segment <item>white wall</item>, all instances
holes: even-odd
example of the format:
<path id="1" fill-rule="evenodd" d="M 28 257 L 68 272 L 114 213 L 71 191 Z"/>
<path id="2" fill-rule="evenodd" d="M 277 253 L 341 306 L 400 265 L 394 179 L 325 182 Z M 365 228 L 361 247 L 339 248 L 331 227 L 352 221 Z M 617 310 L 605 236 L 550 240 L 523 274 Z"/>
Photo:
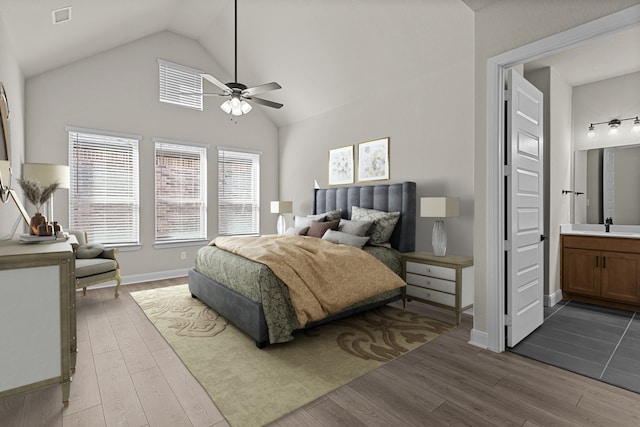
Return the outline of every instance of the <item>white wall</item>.
<path id="1" fill-rule="evenodd" d="M 11 161 L 14 177 L 11 183 L 22 199 L 22 193 L 15 178 L 20 176 L 21 168 L 24 158 L 24 77 L 21 71 L 6 29 L 2 12 L 0 12 L 0 79 L 6 91 L 10 112 L 11 156 Z M 11 230 L 15 222 L 20 215 L 14 204 L 10 200 L 5 204 L 0 203 L 0 238 L 6 236 Z M 8 185 L 8 177 L 2 176 L 3 184 Z M 18 233 L 22 233 L 22 228 L 18 228 Z"/>
<path id="2" fill-rule="evenodd" d="M 369 96 L 338 107 L 312 119 L 281 128 L 280 135 L 281 176 L 280 181 L 281 198 L 294 201 L 294 214 L 308 214 L 312 206 L 312 190 L 315 179 L 324 188 L 328 186 L 328 153 L 330 149 L 353 145 L 357 154 L 357 143 L 390 136 L 390 183 L 416 181 L 418 197 L 431 196 L 457 196 L 461 198 L 460 217 L 447 219 L 448 253 L 471 255 L 473 242 L 473 123 L 473 13 L 461 2 L 448 2 L 439 4 L 438 16 L 423 16 L 424 25 L 411 30 L 416 33 L 413 49 L 430 51 L 436 47 L 439 54 L 431 57 L 427 66 L 420 70 L 420 77 L 410 81 L 394 81 L 392 77 L 372 89 Z M 417 250 L 431 250 L 431 234 L 433 219 L 417 218 Z M 390 39 L 386 44 L 378 46 L 383 61 L 385 50 L 398 48 Z M 395 64 L 399 68 L 416 66 L 413 62 Z M 357 185 L 370 185 L 384 182 L 365 182 Z M 401 25 L 390 21 L 384 25 Z M 435 20 L 438 25 L 430 25 Z"/>
<path id="3" fill-rule="evenodd" d="M 496 285 L 487 283 L 489 259 L 496 255 L 488 252 L 488 206 L 497 202 L 488 198 L 488 188 L 498 184 L 489 181 L 492 172 L 487 169 L 488 162 L 487 155 L 489 145 L 495 141 L 487 142 L 487 62 L 489 58 L 607 15 L 630 6 L 640 3 L 638 0 L 612 0 L 605 2 L 594 0 L 570 0 L 562 1 L 546 0 L 541 1 L 513 0 L 497 2 L 475 13 L 475 138 L 474 179 L 475 199 L 474 222 L 474 257 L 476 289 L 474 307 L 474 331 L 480 335 L 487 331 L 487 287 Z"/>
<path id="4" fill-rule="evenodd" d="M 120 259 L 123 276 L 186 268 L 192 266 L 196 250 L 202 245 L 184 248 L 154 249 L 154 171 L 153 136 L 208 145 L 208 234 L 212 239 L 217 233 L 217 146 L 238 147 L 262 151 L 261 164 L 261 232 L 275 232 L 275 215 L 270 214 L 266 201 L 278 199 L 278 130 L 257 107 L 249 115 L 239 118 L 236 123 L 219 110 L 220 99 L 206 96 L 204 111 L 193 110 L 159 102 L 158 58 L 167 60 L 209 72 L 224 79 L 225 75 L 218 64 L 202 48 L 197 42 L 170 32 L 162 32 L 42 74 L 26 80 L 26 134 L 28 162 L 38 162 L 68 164 L 68 138 L 65 125 L 141 135 L 140 156 L 140 227 L 141 250 L 121 253 Z M 59 190 L 55 195 L 55 217 L 64 225 L 68 224 L 68 190 Z M 187 251 L 187 260 L 181 262 L 179 255 L 180 251 Z"/>

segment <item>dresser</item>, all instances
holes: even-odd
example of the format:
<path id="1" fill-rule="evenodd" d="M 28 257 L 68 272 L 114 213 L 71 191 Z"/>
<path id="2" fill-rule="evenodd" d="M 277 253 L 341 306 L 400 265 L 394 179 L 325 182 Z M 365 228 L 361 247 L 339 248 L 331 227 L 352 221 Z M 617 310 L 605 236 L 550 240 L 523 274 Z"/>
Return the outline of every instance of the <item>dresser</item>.
<path id="1" fill-rule="evenodd" d="M 54 384 L 61 384 L 62 396 L 64 407 L 68 406 L 70 392 L 71 374 L 75 369 L 76 354 L 75 293 L 74 266 L 75 262 L 73 244 L 75 237 L 68 241 L 64 240 L 54 242 L 26 244 L 15 240 L 0 241 L 0 341 L 0 398 Z"/>
<path id="2" fill-rule="evenodd" d="M 411 252 L 402 254 L 403 263 L 403 278 L 407 282 L 406 293 L 406 299 L 414 300 L 454 311 L 456 315 L 457 324 L 460 325 L 462 312 L 472 307 L 474 298 L 474 282 L 473 261 L 472 257 L 449 254 L 444 256 L 436 256 L 430 252 Z"/>

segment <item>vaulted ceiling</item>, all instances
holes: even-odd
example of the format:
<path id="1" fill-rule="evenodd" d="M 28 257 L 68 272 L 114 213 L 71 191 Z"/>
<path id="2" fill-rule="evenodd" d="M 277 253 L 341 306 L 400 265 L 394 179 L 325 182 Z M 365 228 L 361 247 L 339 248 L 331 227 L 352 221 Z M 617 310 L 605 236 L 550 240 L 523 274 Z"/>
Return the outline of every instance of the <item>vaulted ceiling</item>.
<path id="1" fill-rule="evenodd" d="M 284 89 L 267 94 L 265 98 L 284 103 L 285 108 L 267 113 L 278 126 L 297 122 L 354 101 L 375 90 L 389 90 L 397 82 L 411 81 L 428 70 L 430 64 L 442 57 L 441 46 L 432 34 L 437 34 L 442 21 L 438 19 L 440 14 L 452 13 L 449 0 L 238 0 L 238 80 L 251 86 L 272 81 L 278 81 Z M 219 78 L 224 81 L 233 75 L 233 0 L 0 0 L 0 17 L 7 27 L 15 53 L 26 78 L 161 31 L 169 30 L 198 41 L 229 74 Z M 498 7 L 501 0 L 464 0 L 459 2 L 457 13 L 472 13 L 485 7 Z M 69 22 L 52 25 L 51 11 L 72 5 L 72 18 Z"/>

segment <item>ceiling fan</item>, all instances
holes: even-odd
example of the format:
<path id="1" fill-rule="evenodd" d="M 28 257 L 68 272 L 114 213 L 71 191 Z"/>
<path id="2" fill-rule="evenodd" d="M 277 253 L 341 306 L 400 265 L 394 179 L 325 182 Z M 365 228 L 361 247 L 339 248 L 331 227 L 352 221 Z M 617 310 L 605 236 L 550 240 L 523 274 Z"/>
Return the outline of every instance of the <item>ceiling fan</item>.
<path id="1" fill-rule="evenodd" d="M 277 109 L 283 107 L 283 104 L 256 97 L 255 95 L 279 89 L 282 87 L 276 82 L 268 83 L 252 87 L 248 87 L 244 84 L 238 82 L 237 73 L 237 0 L 234 0 L 234 46 L 235 50 L 234 55 L 234 82 L 224 83 L 209 74 L 203 73 L 202 77 L 222 90 L 222 93 L 204 93 L 198 94 L 204 96 L 221 96 L 230 97 L 220 107 L 225 113 L 237 116 L 251 112 L 252 106 L 248 101 L 252 101 L 258 104 Z"/>

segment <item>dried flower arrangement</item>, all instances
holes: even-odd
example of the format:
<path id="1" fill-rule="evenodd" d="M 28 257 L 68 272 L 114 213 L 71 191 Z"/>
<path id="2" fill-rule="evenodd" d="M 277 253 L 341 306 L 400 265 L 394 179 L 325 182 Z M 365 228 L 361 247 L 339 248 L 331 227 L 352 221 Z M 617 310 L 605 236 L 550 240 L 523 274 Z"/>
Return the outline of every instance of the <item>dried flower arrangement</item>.
<path id="1" fill-rule="evenodd" d="M 34 205 L 39 213 L 43 204 L 48 201 L 51 196 L 59 186 L 59 182 L 55 182 L 44 188 L 39 182 L 26 179 L 18 179 L 18 182 L 25 196 L 30 203 Z"/>

